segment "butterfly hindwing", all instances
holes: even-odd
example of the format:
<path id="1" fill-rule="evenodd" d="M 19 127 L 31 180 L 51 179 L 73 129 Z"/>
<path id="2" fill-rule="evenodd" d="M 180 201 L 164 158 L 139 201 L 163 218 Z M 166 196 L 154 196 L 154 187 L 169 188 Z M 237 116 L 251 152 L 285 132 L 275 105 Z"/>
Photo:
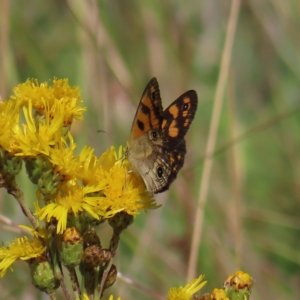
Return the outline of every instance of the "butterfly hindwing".
<path id="1" fill-rule="evenodd" d="M 170 168 L 169 158 L 167 153 L 153 152 L 148 157 L 149 164 L 140 165 L 139 169 L 143 172 L 143 178 L 145 183 L 148 190 L 154 193 L 159 193 L 167 190 L 169 185 L 169 181 L 172 171 Z M 162 175 L 158 177 L 158 171 Z"/>
<path id="2" fill-rule="evenodd" d="M 156 78 L 152 78 L 146 87 L 144 91 L 134 118 L 131 131 L 131 140 L 134 140 L 138 138 L 146 132 L 153 128 L 159 129 L 161 128 L 163 111 L 161 100 L 159 87 Z"/>
<path id="3" fill-rule="evenodd" d="M 166 191 L 169 187 L 171 183 L 175 180 L 179 171 L 183 166 L 184 162 L 184 158 L 186 153 L 186 144 L 184 139 L 182 139 L 181 143 L 177 145 L 177 146 L 173 151 L 168 154 L 170 172 L 168 176 L 168 180 L 166 185 L 157 192 L 158 193 Z"/>

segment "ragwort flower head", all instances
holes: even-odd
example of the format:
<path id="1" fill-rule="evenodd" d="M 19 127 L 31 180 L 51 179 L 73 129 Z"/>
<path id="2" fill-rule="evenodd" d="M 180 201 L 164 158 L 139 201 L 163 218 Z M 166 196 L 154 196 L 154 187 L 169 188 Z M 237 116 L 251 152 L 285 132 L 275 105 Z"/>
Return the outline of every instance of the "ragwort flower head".
<path id="1" fill-rule="evenodd" d="M 114 147 L 108 150 L 101 156 L 100 160 L 103 162 L 103 167 L 106 172 L 107 184 L 102 191 L 105 196 L 102 200 L 100 204 L 106 211 L 105 218 L 109 218 L 122 211 L 134 216 L 139 213 L 139 210 L 153 209 L 158 207 L 155 202 L 151 193 L 147 191 L 143 180 L 133 172 L 132 172 L 127 160 L 122 155 L 124 148 L 120 147 L 118 156 Z"/>
<path id="2" fill-rule="evenodd" d="M 46 113 L 44 116 L 44 122 L 37 124 L 33 116 L 32 103 L 33 102 L 29 101 L 28 106 L 23 108 L 26 124 L 23 124 L 23 131 L 19 130 L 18 133 L 18 138 L 20 142 L 21 151 L 16 155 L 25 156 L 36 156 L 40 154 L 49 155 L 50 149 L 61 141 L 61 136 L 63 125 L 63 114 L 56 114 L 54 118 L 51 118 L 49 111 L 45 111 Z"/>
<path id="3" fill-rule="evenodd" d="M 4 276 L 6 272 L 16 260 L 23 260 L 27 261 L 33 258 L 36 258 L 44 256 L 46 252 L 46 248 L 41 241 L 42 240 L 34 236 L 32 241 L 29 241 L 28 237 L 24 237 L 22 238 L 18 238 L 13 241 L 6 247 L 4 246 L 0 247 L 0 277 Z"/>
<path id="4" fill-rule="evenodd" d="M 100 183 L 96 186 L 87 186 L 83 187 L 74 182 L 69 181 L 64 185 L 60 186 L 59 193 L 55 197 L 52 202 L 41 208 L 37 210 L 36 214 L 39 218 L 39 219 L 49 223 L 51 220 L 53 218 L 57 220 L 57 233 L 63 233 L 67 227 L 68 215 L 73 215 L 78 216 L 79 213 L 86 212 L 96 219 L 99 219 L 102 214 L 103 216 L 103 210 L 99 208 L 98 203 L 102 197 L 96 196 L 89 196 L 89 194 L 97 192 L 103 188 Z"/>
<path id="5" fill-rule="evenodd" d="M 73 139 L 72 135 L 68 132 L 68 141 L 61 137 L 60 142 L 55 145 L 55 146 L 50 148 L 49 155 L 49 160 L 53 166 L 54 173 L 58 173 L 62 175 L 65 181 L 73 180 L 77 178 L 76 173 L 78 167 L 78 163 L 75 156 L 74 157 L 74 152 L 77 147 Z"/>
<path id="6" fill-rule="evenodd" d="M 14 155 L 25 156 L 35 156 L 39 154 L 49 155 L 49 148 L 60 142 L 61 138 L 69 128 L 74 119 L 79 120 L 83 118 L 83 112 L 87 109 L 82 106 L 82 101 L 78 87 L 70 87 L 67 79 L 59 80 L 54 78 L 52 87 L 46 83 L 39 84 L 37 80 L 28 80 L 24 83 L 17 86 L 14 90 L 15 95 L 10 97 L 8 101 L 4 100 L 0 101 L 0 146 L 7 151 Z M 25 122 L 20 128 L 19 123 L 21 107 L 23 110 Z"/>
<path id="7" fill-rule="evenodd" d="M 86 109 L 85 107 L 81 107 L 82 101 L 80 94 L 80 91 L 78 87 L 70 87 L 67 79 L 56 79 L 56 77 L 53 81 L 53 86 L 49 86 L 47 82 L 39 84 L 37 80 L 28 80 L 24 83 L 17 86 L 14 90 L 15 96 L 11 97 L 18 102 L 20 106 L 27 106 L 30 101 L 33 103 L 33 107 L 38 113 L 43 115 L 46 108 L 45 104 L 50 107 L 50 111 L 54 112 L 52 108 L 57 105 L 60 105 L 64 114 L 64 123 L 69 124 L 72 122 L 73 118 L 79 120 L 83 118 L 83 113 Z"/>

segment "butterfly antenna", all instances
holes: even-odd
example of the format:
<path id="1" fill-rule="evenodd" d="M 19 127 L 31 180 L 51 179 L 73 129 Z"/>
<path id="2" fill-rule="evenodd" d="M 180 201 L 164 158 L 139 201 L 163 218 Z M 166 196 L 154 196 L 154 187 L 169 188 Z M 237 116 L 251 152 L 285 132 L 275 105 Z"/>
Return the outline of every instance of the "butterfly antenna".
<path id="1" fill-rule="evenodd" d="M 118 140 L 118 138 L 110 133 L 104 130 L 97 130 L 97 133 L 104 133 L 105 134 L 114 140 Z"/>

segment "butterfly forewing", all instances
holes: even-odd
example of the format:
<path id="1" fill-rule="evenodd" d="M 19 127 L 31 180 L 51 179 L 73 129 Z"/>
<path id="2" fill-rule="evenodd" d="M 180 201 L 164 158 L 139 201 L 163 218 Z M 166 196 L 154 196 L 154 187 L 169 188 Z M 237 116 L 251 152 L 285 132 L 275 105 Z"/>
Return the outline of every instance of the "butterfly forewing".
<path id="1" fill-rule="evenodd" d="M 190 90 L 182 95 L 171 104 L 168 108 L 164 110 L 163 115 L 162 129 L 167 140 L 168 151 L 173 151 L 180 144 L 181 144 L 187 131 L 189 128 L 191 123 L 194 118 L 197 108 L 197 95 L 194 90 Z"/>
<path id="2" fill-rule="evenodd" d="M 160 129 L 162 125 L 163 108 L 162 107 L 159 87 L 156 78 L 152 78 L 146 87 L 143 94 L 141 99 L 132 125 L 131 136 L 131 140 L 134 140 L 138 138 L 142 135 L 149 130 L 153 128 Z"/>

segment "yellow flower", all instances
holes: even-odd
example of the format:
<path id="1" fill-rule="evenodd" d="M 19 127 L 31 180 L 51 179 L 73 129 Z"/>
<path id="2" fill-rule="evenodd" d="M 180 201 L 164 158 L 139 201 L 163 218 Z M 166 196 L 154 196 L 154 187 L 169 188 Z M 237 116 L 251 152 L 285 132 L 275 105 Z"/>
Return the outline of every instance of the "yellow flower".
<path id="1" fill-rule="evenodd" d="M 49 149 L 49 160 L 53 165 L 54 172 L 64 176 L 64 181 L 72 180 L 76 178 L 76 172 L 78 167 L 78 163 L 75 156 L 74 157 L 74 152 L 77 146 L 74 142 L 73 138 L 69 132 L 68 134 L 69 146 L 65 139 L 61 137 L 61 142 L 56 145 L 52 148 Z"/>
<path id="2" fill-rule="evenodd" d="M 33 241 L 29 241 L 27 237 L 18 238 L 11 242 L 8 247 L 3 247 L 5 246 L 0 247 L 0 277 L 4 276 L 8 268 L 10 268 L 13 263 L 18 259 L 23 260 L 28 260 L 32 258 L 36 258 L 41 256 L 45 253 L 46 249 L 39 238 L 33 237 Z"/>
<path id="3" fill-rule="evenodd" d="M 50 147 L 55 145 L 61 141 L 61 135 L 63 124 L 63 115 L 58 113 L 52 118 L 48 110 L 45 116 L 44 123 L 40 123 L 37 125 L 33 117 L 32 113 L 32 102 L 28 101 L 28 107 L 23 108 L 25 117 L 27 124 L 23 124 L 24 130 L 23 133 L 20 129 L 18 133 L 18 138 L 20 142 L 22 150 L 17 155 L 28 156 L 35 156 L 41 154 L 49 155 Z"/>
<path id="4" fill-rule="evenodd" d="M 58 221 L 57 228 L 57 232 L 62 233 L 65 229 L 67 225 L 67 218 L 68 214 L 76 215 L 81 212 L 86 211 L 96 219 L 103 218 L 111 218 L 117 213 L 123 211 L 133 216 L 139 213 L 139 210 L 153 209 L 158 207 L 155 202 L 152 194 L 145 190 L 145 186 L 141 178 L 132 173 L 128 173 L 128 165 L 125 161 L 118 158 L 114 147 L 108 150 L 98 159 L 93 155 L 93 149 L 85 147 L 79 156 L 73 158 L 73 151 L 75 148 L 72 138 L 70 148 L 61 151 L 54 149 L 50 151 L 50 161 L 55 164 L 56 171 L 63 175 L 69 176 L 69 179 L 76 175 L 73 179 L 60 184 L 58 193 L 53 201 L 36 212 L 40 219 L 49 222 L 53 217 Z M 119 158 L 122 154 L 122 147 L 119 153 Z"/>
<path id="5" fill-rule="evenodd" d="M 15 131 L 18 127 L 19 119 L 19 107 L 15 101 L 11 100 L 8 101 L 4 100 L 0 102 L 0 144 L 4 149 L 13 154 L 19 150 L 20 146 L 16 137 Z"/>
<path id="6" fill-rule="evenodd" d="M 81 106 L 82 102 L 78 86 L 71 88 L 68 84 L 68 80 L 63 80 L 53 79 L 53 86 L 48 86 L 48 82 L 39 84 L 37 80 L 28 80 L 24 83 L 17 86 L 14 90 L 15 96 L 12 96 L 10 102 L 14 103 L 17 110 L 21 107 L 23 107 L 24 116 L 27 124 L 23 124 L 23 132 L 18 126 L 18 119 L 14 118 L 8 123 L 14 130 L 15 139 L 17 139 L 21 145 L 21 149 L 18 154 L 22 156 L 35 156 L 39 154 L 49 155 L 50 148 L 60 142 L 61 138 L 74 119 L 82 119 L 86 108 Z M 15 126 L 10 125 L 14 120 Z"/>
<path id="7" fill-rule="evenodd" d="M 105 176 L 105 172 L 103 168 L 102 161 L 96 157 L 93 153 L 94 151 L 95 150 L 90 147 L 86 146 L 85 145 L 79 155 L 75 158 L 76 160 L 77 165 L 76 174 L 77 178 L 81 180 L 84 185 L 95 185 L 100 180 L 104 180 Z"/>
<path id="8" fill-rule="evenodd" d="M 117 161 L 122 161 L 123 163 L 123 159 L 122 155 L 123 151 L 122 145 L 119 149 L 119 155 L 118 157 L 116 151 L 115 147 L 112 146 L 112 147 L 102 154 L 99 160 L 102 164 L 104 169 L 109 172 L 111 168 L 115 165 Z"/>
<path id="9" fill-rule="evenodd" d="M 122 158 L 122 148 L 120 148 L 118 157 L 114 146 L 101 156 L 100 161 L 103 161 L 103 167 L 106 173 L 108 183 L 102 191 L 105 196 L 99 205 L 107 211 L 104 218 L 110 218 L 117 212 L 125 211 L 129 214 L 134 216 L 139 213 L 139 210 L 153 209 L 158 207 L 155 202 L 151 193 L 147 191 L 143 180 L 133 172 L 130 169 L 127 159 Z"/>
<path id="10" fill-rule="evenodd" d="M 67 79 L 59 80 L 54 78 L 53 83 L 53 93 L 56 99 L 59 99 L 66 112 L 66 117 L 67 123 L 73 122 L 72 121 L 72 119 L 80 120 L 83 119 L 83 114 L 86 110 L 86 107 L 82 107 L 78 105 L 83 103 L 82 102 L 79 87 L 70 87 Z"/>
<path id="11" fill-rule="evenodd" d="M 206 280 L 205 282 L 201 282 L 204 276 L 202 275 L 197 278 L 193 280 L 185 286 L 183 287 L 175 288 L 171 288 L 168 293 L 168 300 L 188 300 L 192 299 L 192 296 L 202 288 L 206 283 Z"/>
<path id="12" fill-rule="evenodd" d="M 20 106 L 27 106 L 30 101 L 32 102 L 33 106 L 39 114 L 44 114 L 45 108 L 45 102 L 50 107 L 50 111 L 53 111 L 52 107 L 55 105 L 60 105 L 64 114 L 64 124 L 70 124 L 73 119 L 82 119 L 83 113 L 87 108 L 79 106 L 82 102 L 79 89 L 78 87 L 70 87 L 67 79 L 56 79 L 56 77 L 53 81 L 53 87 L 49 86 L 47 82 L 39 84 L 37 80 L 28 80 L 24 83 L 17 86 L 14 90 L 15 96 L 11 97 L 11 98 L 16 100 Z"/>
<path id="13" fill-rule="evenodd" d="M 43 111 L 45 102 L 52 104 L 55 98 L 53 94 L 53 88 L 49 87 L 47 82 L 39 84 L 38 79 L 32 80 L 28 79 L 25 83 L 20 84 L 14 88 L 14 92 L 15 96 L 10 97 L 19 103 L 20 106 L 27 106 L 30 100 L 33 104 L 33 107 L 39 112 Z"/>
<path id="14" fill-rule="evenodd" d="M 77 176 L 85 184 L 94 185 L 101 180 L 106 183 L 101 192 L 105 197 L 101 198 L 98 209 L 103 211 L 103 218 L 110 218 L 118 212 L 124 211 L 131 215 L 136 215 L 141 210 L 152 209 L 158 207 L 155 202 L 151 193 L 146 190 L 143 180 L 132 172 L 130 172 L 130 168 L 127 160 L 122 157 L 123 149 L 121 146 L 117 155 L 116 148 L 112 147 L 102 154 L 99 160 L 93 153 L 93 149 L 85 147 L 77 157 L 78 165 Z"/>
<path id="15" fill-rule="evenodd" d="M 94 196 L 87 196 L 89 194 L 97 192 L 102 189 L 101 182 L 96 186 L 88 186 L 82 187 L 75 183 L 71 181 L 61 186 L 60 185 L 59 193 L 54 200 L 54 202 L 48 204 L 44 207 L 37 210 L 35 214 L 39 216 L 39 219 L 50 223 L 51 218 L 55 218 L 57 221 L 57 233 L 62 233 L 66 229 L 67 225 L 67 220 L 68 214 L 72 214 L 76 215 L 81 212 L 85 211 L 97 219 L 104 214 L 103 209 L 99 207 L 98 203 L 104 197 Z"/>

